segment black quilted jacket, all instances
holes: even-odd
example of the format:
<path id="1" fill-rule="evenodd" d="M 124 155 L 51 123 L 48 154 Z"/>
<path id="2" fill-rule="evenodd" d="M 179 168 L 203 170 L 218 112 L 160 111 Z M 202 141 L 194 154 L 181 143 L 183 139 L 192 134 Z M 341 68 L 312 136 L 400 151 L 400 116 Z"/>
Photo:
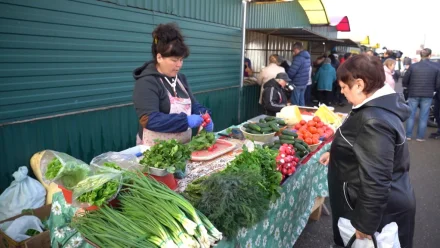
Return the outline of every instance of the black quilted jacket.
<path id="1" fill-rule="evenodd" d="M 440 88 L 440 71 L 438 67 L 432 62 L 426 59 L 416 63 L 415 63 L 410 66 L 403 79 L 403 87 L 406 87 L 408 90 L 409 97 L 433 97 L 433 93 Z"/>

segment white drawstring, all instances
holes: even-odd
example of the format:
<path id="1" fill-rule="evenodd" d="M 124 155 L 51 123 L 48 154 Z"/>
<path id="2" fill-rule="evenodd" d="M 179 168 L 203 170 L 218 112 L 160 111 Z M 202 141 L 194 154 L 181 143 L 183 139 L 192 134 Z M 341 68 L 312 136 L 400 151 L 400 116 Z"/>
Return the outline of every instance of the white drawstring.
<path id="1" fill-rule="evenodd" d="M 174 93 L 174 96 L 177 97 L 176 87 L 177 81 L 177 75 L 175 79 L 173 77 L 172 81 L 173 79 L 173 83 L 170 82 L 166 76 L 165 78 L 166 80 L 173 89 Z"/>

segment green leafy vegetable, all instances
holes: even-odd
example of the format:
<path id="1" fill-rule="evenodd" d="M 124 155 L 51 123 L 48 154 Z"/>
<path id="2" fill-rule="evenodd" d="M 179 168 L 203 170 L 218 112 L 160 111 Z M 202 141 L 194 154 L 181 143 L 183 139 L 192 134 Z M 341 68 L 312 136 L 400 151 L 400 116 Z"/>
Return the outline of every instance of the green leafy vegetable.
<path id="1" fill-rule="evenodd" d="M 162 169 L 166 169 L 168 172 L 173 173 L 177 170 L 184 171 L 186 165 L 186 161 L 191 158 L 191 152 L 187 146 L 182 144 L 174 139 L 170 140 L 164 141 L 157 141 L 157 143 L 148 150 L 144 152 L 144 158 L 139 163 L 143 165 Z"/>
<path id="2" fill-rule="evenodd" d="M 100 177 L 99 175 L 95 175 L 84 180 L 78 183 L 74 190 L 83 191 L 87 192 L 81 194 L 77 199 L 80 202 L 87 203 L 91 205 L 100 206 L 107 202 L 110 199 L 115 196 L 118 191 L 120 185 L 119 181 L 114 179 L 109 181 L 102 184 L 102 181 L 108 179 L 105 177 Z M 92 189 L 94 190 L 87 191 L 88 189 Z M 94 185 L 101 185 L 95 187 Z"/>
<path id="3" fill-rule="evenodd" d="M 260 146 L 256 146 L 253 152 L 249 152 L 246 146 L 243 146 L 243 152 L 230 162 L 224 172 L 235 171 L 254 172 L 259 174 L 263 176 L 263 180 L 258 184 L 263 188 L 267 195 L 267 199 L 274 200 L 280 196 L 279 192 L 282 176 L 280 172 L 276 170 L 276 161 L 275 159 L 278 153 L 277 151 L 272 150 L 268 148 L 263 148 Z"/>
<path id="4" fill-rule="evenodd" d="M 218 228 L 226 237 L 231 238 L 236 236 L 240 228 L 253 226 L 263 218 L 269 206 L 269 201 L 266 196 L 266 194 L 259 185 L 260 181 L 265 179 L 259 174 L 254 172 L 238 171 L 232 171 L 228 172 L 220 172 L 201 179 L 189 185 L 183 195 Z"/>
<path id="5" fill-rule="evenodd" d="M 116 163 L 110 162 L 106 162 L 102 164 L 104 165 L 103 166 L 117 170 L 120 170 L 118 171 L 122 170 L 120 166 L 119 167 Z"/>
<path id="6" fill-rule="evenodd" d="M 47 166 L 47 170 L 45 174 L 45 178 L 49 180 L 51 180 L 55 178 L 58 174 L 62 167 L 63 167 L 59 159 L 55 157 Z"/>
<path id="7" fill-rule="evenodd" d="M 25 235 L 30 236 L 35 236 L 37 235 L 41 233 L 37 230 L 33 229 L 28 229 L 25 233 Z"/>
<path id="8" fill-rule="evenodd" d="M 78 164 L 77 162 L 69 161 L 63 167 L 60 171 L 59 176 L 58 174 L 59 179 L 64 187 L 68 189 L 71 189 L 81 181 L 89 175 L 90 170 L 89 166 L 88 166 L 84 164 Z"/>
<path id="9" fill-rule="evenodd" d="M 206 130 L 202 130 L 200 133 L 192 138 L 191 142 L 189 142 L 188 146 L 191 151 L 198 151 L 206 149 L 212 146 L 215 142 L 215 135 L 211 132 L 207 132 Z"/>

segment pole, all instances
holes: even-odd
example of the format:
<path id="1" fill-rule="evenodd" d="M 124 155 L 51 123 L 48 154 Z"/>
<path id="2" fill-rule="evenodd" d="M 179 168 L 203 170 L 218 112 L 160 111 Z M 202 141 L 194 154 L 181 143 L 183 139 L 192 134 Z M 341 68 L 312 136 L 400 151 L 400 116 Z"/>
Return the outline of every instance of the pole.
<path id="1" fill-rule="evenodd" d="M 241 117 L 242 109 L 241 109 L 243 104 L 242 101 L 243 96 L 243 91 L 244 71 L 244 59 L 246 36 L 246 29 L 247 9 L 247 0 L 242 0 L 243 15 L 242 26 L 242 39 L 241 56 L 241 60 L 240 81 L 239 95 L 238 108 L 238 122 L 241 123 Z"/>

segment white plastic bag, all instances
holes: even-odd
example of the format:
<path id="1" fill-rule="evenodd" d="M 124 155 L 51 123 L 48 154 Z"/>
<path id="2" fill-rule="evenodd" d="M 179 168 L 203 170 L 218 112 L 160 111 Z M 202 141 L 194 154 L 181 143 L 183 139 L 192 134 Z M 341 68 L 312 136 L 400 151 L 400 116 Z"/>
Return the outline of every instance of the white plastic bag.
<path id="1" fill-rule="evenodd" d="M 31 237 L 31 236 L 26 235 L 26 232 L 30 229 L 32 229 L 40 232 L 41 234 L 43 231 L 43 225 L 41 221 L 38 217 L 29 215 L 25 215 L 18 218 L 12 221 L 9 221 L 1 224 L 0 228 L 4 231 L 4 233 L 10 237 L 14 240 L 18 242 L 20 242 L 27 239 Z"/>
<path id="2" fill-rule="evenodd" d="M 8 218 L 12 217 L 21 213 L 23 209 L 33 209 L 38 208 L 44 205 L 45 201 L 46 191 L 42 184 L 36 180 L 28 176 L 28 168 L 22 165 L 17 171 L 13 173 L 14 180 L 11 184 L 0 196 L 0 221 Z"/>
<path id="3" fill-rule="evenodd" d="M 381 233 L 376 232 L 374 235 L 377 241 L 377 248 L 401 248 L 400 243 L 398 237 L 398 226 L 394 221 L 384 226 Z M 338 227 L 345 246 L 346 246 L 349 241 L 355 233 L 355 228 L 351 224 L 350 220 L 341 217 L 338 221 Z M 362 240 L 356 239 L 356 241 L 352 244 L 351 248 L 375 248 L 372 240 L 368 240 L 366 239 Z"/>

